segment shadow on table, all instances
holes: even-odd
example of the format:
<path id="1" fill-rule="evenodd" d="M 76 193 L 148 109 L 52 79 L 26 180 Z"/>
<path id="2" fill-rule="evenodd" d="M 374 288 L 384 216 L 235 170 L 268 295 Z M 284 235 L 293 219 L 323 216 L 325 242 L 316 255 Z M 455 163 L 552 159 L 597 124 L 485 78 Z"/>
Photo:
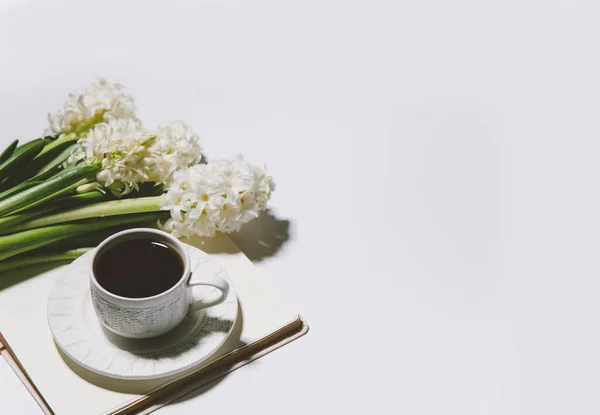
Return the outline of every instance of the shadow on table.
<path id="1" fill-rule="evenodd" d="M 7 271 L 0 273 L 0 291 L 4 289 L 46 272 L 50 271 L 60 266 L 68 264 L 71 261 L 58 261 L 56 262 L 29 266 Z"/>
<path id="2" fill-rule="evenodd" d="M 234 243 L 231 243 L 222 233 L 218 233 L 212 238 L 198 238 L 196 237 L 184 239 L 184 241 L 197 247 L 207 253 L 227 253 L 234 254 L 242 251 L 252 262 L 259 262 L 266 258 L 271 257 L 276 255 L 290 238 L 290 221 L 276 218 L 268 208 L 256 219 L 244 225 L 240 231 L 228 235 Z"/>
<path id="3" fill-rule="evenodd" d="M 199 370 L 199 366 L 193 367 L 179 374 L 155 379 L 145 380 L 133 380 L 117 379 L 99 374 L 81 366 L 68 356 L 55 344 L 58 352 L 68 367 L 81 378 L 88 382 L 104 389 L 122 393 L 141 395 L 147 395 L 155 389 L 165 387 L 180 378 L 190 375 Z M 240 340 L 243 324 L 243 316 L 238 304 L 238 316 L 231 333 L 225 343 L 221 346 L 221 350 L 232 350 L 243 346 L 246 344 Z M 206 383 L 212 383 L 208 390 L 215 386 L 225 377 L 222 375 L 218 380 L 207 376 Z M 205 386 L 200 383 L 199 385 Z"/>
<path id="4" fill-rule="evenodd" d="M 243 253 L 251 260 L 257 262 L 269 257 L 275 256 L 290 238 L 290 221 L 276 218 L 271 210 L 267 209 L 261 213 L 258 218 L 244 225 L 240 231 L 232 234 L 230 236 Z"/>

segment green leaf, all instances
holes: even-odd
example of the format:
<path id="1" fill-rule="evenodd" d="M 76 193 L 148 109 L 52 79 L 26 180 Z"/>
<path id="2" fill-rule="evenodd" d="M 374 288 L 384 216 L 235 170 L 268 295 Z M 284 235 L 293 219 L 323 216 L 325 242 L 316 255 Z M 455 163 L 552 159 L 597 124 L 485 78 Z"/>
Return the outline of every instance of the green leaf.
<path id="1" fill-rule="evenodd" d="M 14 152 L 18 144 L 18 140 L 14 140 L 0 155 L 0 163 L 2 163 L 6 161 Z"/>
<path id="2" fill-rule="evenodd" d="M 48 170 L 54 169 L 58 166 L 62 165 L 68 158 L 72 152 L 72 148 L 73 142 L 71 145 L 66 147 L 66 148 L 53 159 L 49 161 L 46 165 L 42 166 L 38 172 L 38 174 L 44 173 Z"/>
<path id="3" fill-rule="evenodd" d="M 48 170 L 33 177 L 24 182 L 18 184 L 0 193 L 0 200 L 6 199 L 10 196 L 20 192 L 24 190 L 39 184 L 56 174 L 63 170 L 62 166 L 56 166 L 53 170 Z M 4 188 L 4 182 L 2 186 Z"/>
<path id="4" fill-rule="evenodd" d="M 70 154 L 70 150 L 74 143 L 72 142 L 66 142 L 57 146 L 52 150 L 39 155 L 32 160 L 23 168 L 8 177 L 6 181 L 2 183 L 0 189 L 9 189 L 19 184 L 24 182 L 40 173 L 44 173 L 42 170 L 45 166 L 54 161 L 60 156 L 64 154 L 63 158 L 59 164 L 66 160 Z M 49 167 L 55 166 L 57 164 L 54 164 Z"/>
<path id="5" fill-rule="evenodd" d="M 38 139 L 24 145 L 20 150 L 16 149 L 9 158 L 0 165 L 0 179 L 4 179 L 11 173 L 16 170 L 25 166 L 44 148 L 45 142 L 43 139 Z"/>
<path id="6" fill-rule="evenodd" d="M 7 235 L 0 236 L 0 260 L 1 260 L 38 248 L 54 244 L 69 237 L 77 235 L 83 235 L 93 232 L 117 226 L 129 225 L 146 223 L 160 219 L 165 217 L 165 212 L 154 212 L 150 213 L 126 215 L 104 218 L 98 218 L 66 224 L 57 225 L 23 231 Z"/>
<path id="7" fill-rule="evenodd" d="M 98 191 L 95 191 L 50 201 L 44 205 L 36 208 L 32 208 L 22 213 L 17 213 L 2 217 L 0 217 L 0 235 L 9 233 L 13 233 L 16 231 L 15 227 L 20 224 L 40 217 L 61 209 L 67 208 L 71 209 L 77 207 L 88 204 L 97 203 L 111 199 L 110 195 L 102 193 Z"/>
<path id="8" fill-rule="evenodd" d="M 95 248 L 91 247 L 86 247 L 57 252 L 40 252 L 37 250 L 18 255 L 6 260 L 0 262 L 0 272 L 2 272 L 18 268 L 46 263 L 65 261 L 71 261 L 91 250 Z"/>
<path id="9" fill-rule="evenodd" d="M 13 231 L 21 231 L 29 229 L 45 227 L 53 225 L 95 218 L 151 212 L 160 212 L 160 206 L 164 200 L 164 196 L 154 196 L 141 198 L 114 200 L 92 204 L 69 210 L 43 216 L 29 221 L 8 230 Z"/>
<path id="10" fill-rule="evenodd" d="M 24 190 L 5 199 L 0 201 L 0 216 L 4 216 L 10 213 L 15 212 L 24 207 L 33 206 L 37 205 L 41 202 L 64 193 L 65 190 L 76 184 L 80 185 L 83 180 L 87 180 L 86 177 L 96 173 L 100 168 L 96 166 L 81 166 L 63 172 L 57 175 L 52 177 L 46 181 Z"/>

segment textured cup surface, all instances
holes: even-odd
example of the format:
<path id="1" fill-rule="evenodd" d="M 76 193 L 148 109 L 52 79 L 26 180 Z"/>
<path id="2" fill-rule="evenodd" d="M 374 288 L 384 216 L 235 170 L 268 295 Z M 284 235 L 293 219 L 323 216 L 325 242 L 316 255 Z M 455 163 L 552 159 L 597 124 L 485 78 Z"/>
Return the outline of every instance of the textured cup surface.
<path id="1" fill-rule="evenodd" d="M 152 229 L 140 228 L 123 231 L 115 234 L 103 241 L 98 247 L 91 262 L 89 273 L 90 279 L 91 297 L 96 314 L 103 325 L 118 335 L 133 338 L 147 338 L 157 336 L 165 333 L 177 326 L 184 318 L 189 310 L 191 297 L 190 288 L 187 283 L 190 276 L 190 265 L 189 254 L 185 248 L 177 239 L 162 231 Z M 183 274 L 178 282 L 172 287 L 166 291 L 151 297 L 141 298 L 134 298 L 122 297 L 106 290 L 98 282 L 94 273 L 94 263 L 107 250 L 112 248 L 124 241 L 141 238 L 151 239 L 158 242 L 167 243 L 175 249 L 184 261 Z"/>

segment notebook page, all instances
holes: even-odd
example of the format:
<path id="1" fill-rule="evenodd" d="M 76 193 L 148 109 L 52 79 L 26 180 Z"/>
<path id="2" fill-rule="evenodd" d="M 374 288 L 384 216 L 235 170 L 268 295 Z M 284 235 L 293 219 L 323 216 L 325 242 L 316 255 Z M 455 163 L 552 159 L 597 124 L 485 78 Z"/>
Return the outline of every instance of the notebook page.
<path id="1" fill-rule="evenodd" d="M 185 375 L 185 373 L 173 378 L 147 381 L 128 381 L 109 379 L 85 370 L 62 358 L 54 342 L 46 321 L 46 310 L 47 298 L 56 280 L 64 268 L 60 268 L 43 273 L 0 291 L 0 330 L 35 385 L 46 400 L 56 415 L 106 414 L 137 399 L 167 382 L 171 382 Z M 261 339 L 296 320 L 299 312 L 280 297 L 258 273 L 255 267 L 227 236 L 220 234 L 211 240 L 194 239 L 187 242 L 203 250 L 221 263 L 228 273 L 237 292 L 240 308 L 237 322 L 230 337 L 210 361 L 189 371 L 197 370 L 219 357 L 245 344 L 252 343 Z"/>

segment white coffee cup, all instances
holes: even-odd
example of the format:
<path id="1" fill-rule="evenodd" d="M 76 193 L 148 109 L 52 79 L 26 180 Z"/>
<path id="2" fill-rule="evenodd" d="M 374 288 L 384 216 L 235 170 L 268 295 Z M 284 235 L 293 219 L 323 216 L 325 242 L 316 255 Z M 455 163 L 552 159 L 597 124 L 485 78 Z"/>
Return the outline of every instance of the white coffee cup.
<path id="1" fill-rule="evenodd" d="M 116 233 L 105 240 L 97 247 L 90 263 L 89 272 L 92 302 L 97 316 L 102 324 L 111 331 L 122 336 L 132 338 L 145 338 L 154 337 L 165 333 L 177 326 L 186 316 L 193 301 L 191 286 L 206 285 L 217 288 L 221 293 L 220 297 L 213 299 L 203 299 L 200 304 L 194 304 L 194 310 L 219 304 L 225 300 L 229 291 L 229 286 L 227 282 L 218 276 L 211 274 L 193 277 L 199 278 L 192 281 L 192 273 L 188 251 L 180 241 L 169 234 L 158 230 L 147 228 L 137 228 Z M 94 273 L 94 266 L 98 258 L 106 251 L 125 241 L 135 239 L 150 239 L 156 242 L 168 244 L 176 250 L 183 260 L 183 273 L 179 281 L 171 288 L 159 294 L 150 297 L 140 298 L 130 298 L 117 295 L 106 290 L 99 284 Z"/>

